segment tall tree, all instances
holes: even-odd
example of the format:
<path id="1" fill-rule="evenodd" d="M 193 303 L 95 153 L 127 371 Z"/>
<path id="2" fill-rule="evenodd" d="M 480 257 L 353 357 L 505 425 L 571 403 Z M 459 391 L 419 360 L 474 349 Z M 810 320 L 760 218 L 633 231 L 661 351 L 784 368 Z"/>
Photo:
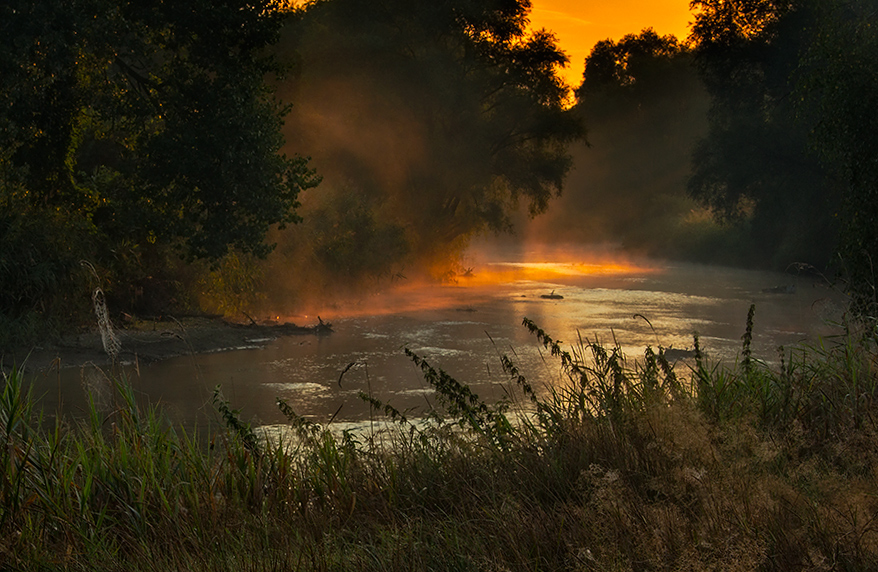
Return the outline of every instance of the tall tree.
<path id="1" fill-rule="evenodd" d="M 878 314 L 875 263 L 878 253 L 878 132 L 874 111 L 878 100 L 878 5 L 874 0 L 835 1 L 831 0 L 698 0 L 692 6 L 699 9 L 693 33 L 705 77 L 713 98 L 710 134 L 695 154 L 695 173 L 689 190 L 727 217 L 749 215 L 756 232 L 761 228 L 769 239 L 762 244 L 774 245 L 769 229 L 788 228 L 786 235 L 804 237 L 809 251 L 834 256 L 841 274 L 847 279 L 855 314 L 874 319 Z"/>
<path id="2" fill-rule="evenodd" d="M 583 134 L 579 121 L 565 108 L 566 89 L 556 72 L 567 60 L 547 31 L 526 32 L 529 1 L 518 0 L 410 2 L 406 0 L 325 0 L 311 4 L 291 32 L 296 41 L 291 44 L 301 55 L 302 75 L 295 91 L 293 121 L 287 125 L 291 139 L 298 135 L 313 152 L 317 165 L 332 165 L 333 178 L 367 196 L 377 218 L 404 230 L 415 255 L 447 254 L 449 245 L 477 230 L 510 228 L 509 216 L 521 199 L 532 214 L 543 212 L 551 198 L 561 192 L 570 163 L 566 145 Z"/>
<path id="3" fill-rule="evenodd" d="M 263 76 L 276 68 L 263 50 L 276 39 L 282 20 L 274 0 L 257 1 L 109 2 L 102 0 L 67 0 L 63 2 L 10 1 L 2 7 L 3 59 L 3 149 L 10 150 L 4 158 L 12 169 L 28 170 L 24 182 L 36 200 L 89 214 L 102 230 L 132 239 L 184 240 L 190 255 L 220 257 L 231 247 L 265 254 L 264 234 L 270 224 L 294 221 L 297 191 L 310 183 L 304 161 L 279 157 L 282 110 L 263 85 Z"/>
<path id="4" fill-rule="evenodd" d="M 819 160 L 809 143 L 808 130 L 799 122 L 792 94 L 794 87 L 793 74 L 799 64 L 799 57 L 807 42 L 813 15 L 800 0 L 696 0 L 691 5 L 697 10 L 692 36 L 696 44 L 696 60 L 712 99 L 709 134 L 697 147 L 693 155 L 693 174 L 688 185 L 691 195 L 710 206 L 721 219 L 747 226 L 760 251 L 753 253 L 753 261 L 782 268 L 792 262 L 803 261 L 821 265 L 829 262 L 835 242 L 836 228 L 837 181 Z"/>
<path id="5" fill-rule="evenodd" d="M 697 205 L 684 194 L 690 166 L 691 147 L 706 131 L 707 95 L 693 65 L 691 49 L 672 36 L 660 36 L 650 27 L 637 34 L 630 34 L 617 41 L 608 39 L 596 43 L 586 60 L 582 84 L 576 89 L 577 103 L 573 111 L 582 117 L 589 130 L 588 145 L 580 144 L 573 149 L 575 165 L 564 195 L 547 214 L 529 225 L 534 232 L 569 242 L 619 242 L 626 248 L 669 256 L 682 254 L 678 246 L 688 247 L 694 241 L 682 239 L 683 219 Z"/>
<path id="6" fill-rule="evenodd" d="M 68 243 L 88 242 L 93 250 L 80 252 L 80 256 L 113 257 L 122 244 L 146 249 L 171 245 L 189 257 L 218 259 L 231 249 L 263 255 L 270 250 L 263 237 L 271 225 L 295 222 L 298 192 L 316 183 L 304 159 L 280 156 L 283 108 L 274 100 L 263 76 L 279 68 L 264 50 L 277 39 L 283 18 L 276 0 L 190 0 L 170 3 L 157 0 L 9 0 L 0 4 L 0 231 L 3 242 L 0 264 L 13 277 L 0 294 L 0 311 L 8 315 L 37 301 L 24 302 L 9 292 L 25 290 L 29 268 L 52 263 L 51 247 L 19 257 L 34 221 L 63 219 Z M 60 279 L 72 273 L 71 260 L 58 262 L 50 273 Z"/>
<path id="7" fill-rule="evenodd" d="M 875 112 L 878 107 L 878 3 L 873 0 L 859 0 L 847 2 L 812 0 L 816 17 L 810 32 L 810 41 L 803 54 L 795 76 L 798 80 L 795 93 L 800 122 L 809 130 L 811 143 L 823 161 L 842 180 L 840 217 L 842 224 L 838 255 L 849 283 L 856 313 L 878 320 L 878 294 L 876 290 L 876 267 L 878 263 L 878 119 Z"/>

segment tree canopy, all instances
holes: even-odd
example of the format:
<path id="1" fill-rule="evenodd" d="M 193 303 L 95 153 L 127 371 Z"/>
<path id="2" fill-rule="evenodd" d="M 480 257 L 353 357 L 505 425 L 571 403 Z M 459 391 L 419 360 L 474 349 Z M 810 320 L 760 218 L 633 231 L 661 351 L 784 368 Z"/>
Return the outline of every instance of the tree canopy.
<path id="1" fill-rule="evenodd" d="M 588 143 L 572 147 L 575 167 L 567 182 L 565 193 L 547 214 L 528 224 L 528 229 L 535 234 L 570 243 L 595 242 L 619 244 L 625 248 L 665 256 L 683 255 L 678 246 L 686 247 L 693 242 L 680 234 L 681 220 L 697 205 L 685 196 L 685 183 L 689 173 L 691 145 L 706 132 L 707 95 L 693 66 L 691 50 L 674 36 L 660 36 L 650 27 L 637 34 L 629 34 L 618 40 L 607 39 L 596 43 L 586 59 L 582 83 L 577 89 L 574 111 L 588 127 Z"/>
<path id="2" fill-rule="evenodd" d="M 784 263 L 800 261 L 827 263 L 834 254 L 839 271 L 847 280 L 856 313 L 876 317 L 874 260 L 878 257 L 878 131 L 874 111 L 878 96 L 878 6 L 873 0 L 856 0 L 841 3 L 828 0 L 696 0 L 691 4 L 697 10 L 693 33 L 702 75 L 712 95 L 711 132 L 694 153 L 694 173 L 689 187 L 692 194 L 712 206 L 721 217 L 749 220 L 762 245 L 778 250 Z"/>
<path id="3" fill-rule="evenodd" d="M 287 127 L 288 137 L 311 150 L 316 163 L 334 185 L 352 187 L 380 222 L 403 230 L 411 247 L 397 251 L 420 255 L 448 252 L 449 244 L 480 229 L 508 230 L 511 213 L 522 200 L 533 215 L 545 210 L 551 198 L 560 193 L 570 164 L 567 145 L 584 134 L 578 119 L 565 108 L 567 89 L 556 72 L 567 61 L 550 32 L 526 32 L 530 2 L 519 0 L 410 2 L 405 0 L 325 0 L 306 7 L 298 23 L 288 29 L 289 41 L 282 49 L 300 54 L 302 76 L 282 87 L 296 105 Z"/>
<path id="4" fill-rule="evenodd" d="M 294 222 L 298 189 L 310 183 L 303 160 L 279 157 L 281 110 L 264 87 L 263 76 L 276 67 L 263 51 L 276 37 L 282 21 L 272 1 L 108 2 L 100 0 L 70 0 L 63 2 L 15 1 L 4 3 L 2 23 L 3 141 L 5 172 L 16 171 L 31 200 L 83 213 L 103 232 L 133 240 L 183 240 L 190 255 L 219 258 L 231 247 L 265 254 L 262 237 L 270 224 Z"/>
<path id="5" fill-rule="evenodd" d="M 811 29 L 810 42 L 804 51 L 795 77 L 797 81 L 794 95 L 800 120 L 809 130 L 811 147 L 816 150 L 823 162 L 841 182 L 839 217 L 842 223 L 838 254 L 843 271 L 848 279 L 855 310 L 862 315 L 878 318 L 878 294 L 876 290 L 876 264 L 878 260 L 878 118 L 875 111 L 878 107 L 878 1 L 866 0 L 839 3 L 823 0 L 811 0 L 817 24 Z"/>
<path id="6" fill-rule="evenodd" d="M 692 2 L 697 11 L 692 36 L 696 43 L 696 61 L 711 97 L 710 132 L 697 146 L 693 155 L 693 173 L 688 185 L 691 195 L 711 206 L 720 219 L 746 225 L 762 252 L 772 252 L 771 265 L 781 269 L 794 262 L 807 262 L 817 266 L 826 266 L 832 254 L 836 234 L 837 182 L 810 145 L 808 127 L 799 121 L 792 93 L 801 52 L 807 44 L 811 15 L 788 1 L 758 0 L 712 1 Z"/>
<path id="7" fill-rule="evenodd" d="M 264 81 L 265 75 L 280 69 L 265 50 L 276 40 L 284 19 L 275 0 L 191 0 L 186 2 L 83 0 L 10 0 L 0 5 L 0 237 L 3 242 L 0 264 L 4 269 L 0 309 L 6 316 L 32 308 L 39 296 L 22 299 L 19 293 L 33 287 L 36 267 L 44 267 L 51 281 L 62 282 L 75 273 L 79 258 L 88 258 L 98 266 L 109 267 L 122 250 L 137 251 L 169 247 L 190 258 L 219 259 L 231 249 L 263 256 L 271 249 L 263 239 L 270 226 L 295 222 L 298 192 L 317 183 L 304 159 L 280 156 L 283 107 L 274 100 Z M 29 234 L 42 223 L 50 227 L 44 248 L 28 244 Z"/>

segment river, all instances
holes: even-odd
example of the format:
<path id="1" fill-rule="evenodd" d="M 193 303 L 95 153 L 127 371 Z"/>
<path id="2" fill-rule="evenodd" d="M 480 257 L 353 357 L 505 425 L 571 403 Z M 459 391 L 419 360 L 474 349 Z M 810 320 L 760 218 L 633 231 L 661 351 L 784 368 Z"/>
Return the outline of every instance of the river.
<path id="1" fill-rule="evenodd" d="M 472 388 L 479 396 L 492 401 L 503 397 L 506 381 L 498 356 L 507 354 L 535 387 L 543 389 L 560 381 L 559 365 L 521 324 L 525 316 L 568 347 L 579 338 L 619 344 L 629 359 L 641 357 L 646 346 L 691 349 L 695 331 L 709 360 L 733 362 L 737 358 L 750 304 L 756 304 L 753 355 L 767 361 L 777 360 L 777 348 L 836 332 L 845 299 L 815 277 L 697 265 L 654 262 L 620 266 L 571 263 L 498 263 L 484 265 L 480 271 L 443 286 L 401 288 L 389 294 L 370 296 L 358 306 L 322 317 L 333 322 L 334 333 L 324 336 L 290 336 L 270 341 L 261 348 L 213 353 L 176 358 L 127 370 L 130 381 L 140 396 L 160 405 L 171 420 L 186 425 L 205 424 L 212 414 L 211 396 L 216 385 L 244 419 L 259 426 L 284 422 L 274 400 L 281 397 L 301 415 L 317 422 L 361 422 L 369 417 L 369 409 L 357 396 L 362 391 L 415 415 L 433 402 L 433 393 L 404 351 L 406 347 Z M 42 393 L 65 395 L 64 400 L 78 408 L 83 384 L 101 392 L 101 372 L 86 367 L 43 382 Z M 685 360 L 676 366 L 688 372 Z"/>

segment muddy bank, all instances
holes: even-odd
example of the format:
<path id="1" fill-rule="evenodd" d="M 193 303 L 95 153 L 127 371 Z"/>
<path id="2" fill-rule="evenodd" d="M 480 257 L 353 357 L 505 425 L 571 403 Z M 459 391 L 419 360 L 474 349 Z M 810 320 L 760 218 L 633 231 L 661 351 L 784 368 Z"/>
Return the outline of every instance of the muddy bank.
<path id="1" fill-rule="evenodd" d="M 139 363 L 144 364 L 180 356 L 238 349 L 259 348 L 279 337 L 299 335 L 326 335 L 332 332 L 330 324 L 321 321 L 312 326 L 300 326 L 292 323 L 238 324 L 212 317 L 185 317 L 187 318 L 131 322 L 114 330 L 121 345 L 117 360 L 123 363 Z M 104 348 L 100 332 L 96 328 L 92 331 L 66 335 L 56 342 L 41 346 L 0 351 L 2 369 L 7 370 L 14 365 L 23 365 L 28 372 L 43 372 L 55 368 L 80 367 L 87 364 L 110 364 L 111 360 Z"/>

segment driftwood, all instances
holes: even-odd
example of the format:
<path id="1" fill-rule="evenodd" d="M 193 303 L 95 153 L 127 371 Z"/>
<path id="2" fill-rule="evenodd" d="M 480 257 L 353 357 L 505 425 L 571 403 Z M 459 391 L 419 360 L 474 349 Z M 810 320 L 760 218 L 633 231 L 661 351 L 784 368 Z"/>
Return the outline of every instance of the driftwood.
<path id="1" fill-rule="evenodd" d="M 300 326 L 292 322 L 288 322 L 281 324 L 273 323 L 257 325 L 245 325 L 240 327 L 251 329 L 256 329 L 260 332 L 277 336 L 314 334 L 315 335 L 326 335 L 333 332 L 332 325 L 330 322 L 324 322 L 318 315 L 318 324 L 311 326 Z"/>
<path id="2" fill-rule="evenodd" d="M 150 363 L 175 357 L 239 349 L 252 349 L 260 347 L 275 339 L 286 336 L 323 336 L 333 332 L 332 325 L 318 317 L 318 323 L 310 326 L 302 326 L 292 323 L 263 322 L 254 324 L 254 320 L 240 324 L 228 322 L 216 316 L 187 316 L 179 319 L 168 316 L 157 317 L 147 320 L 137 320 L 132 316 L 124 317 L 119 321 L 127 327 L 117 329 L 121 348 L 117 358 L 122 361 L 141 364 Z M 16 359 L 21 363 L 26 362 L 28 371 L 46 371 L 51 367 L 81 367 L 87 364 L 104 364 L 110 359 L 104 349 L 100 332 L 96 329 L 88 331 L 70 333 L 54 343 L 37 348 L 27 347 L 6 349 L 4 357 L 14 363 Z"/>

